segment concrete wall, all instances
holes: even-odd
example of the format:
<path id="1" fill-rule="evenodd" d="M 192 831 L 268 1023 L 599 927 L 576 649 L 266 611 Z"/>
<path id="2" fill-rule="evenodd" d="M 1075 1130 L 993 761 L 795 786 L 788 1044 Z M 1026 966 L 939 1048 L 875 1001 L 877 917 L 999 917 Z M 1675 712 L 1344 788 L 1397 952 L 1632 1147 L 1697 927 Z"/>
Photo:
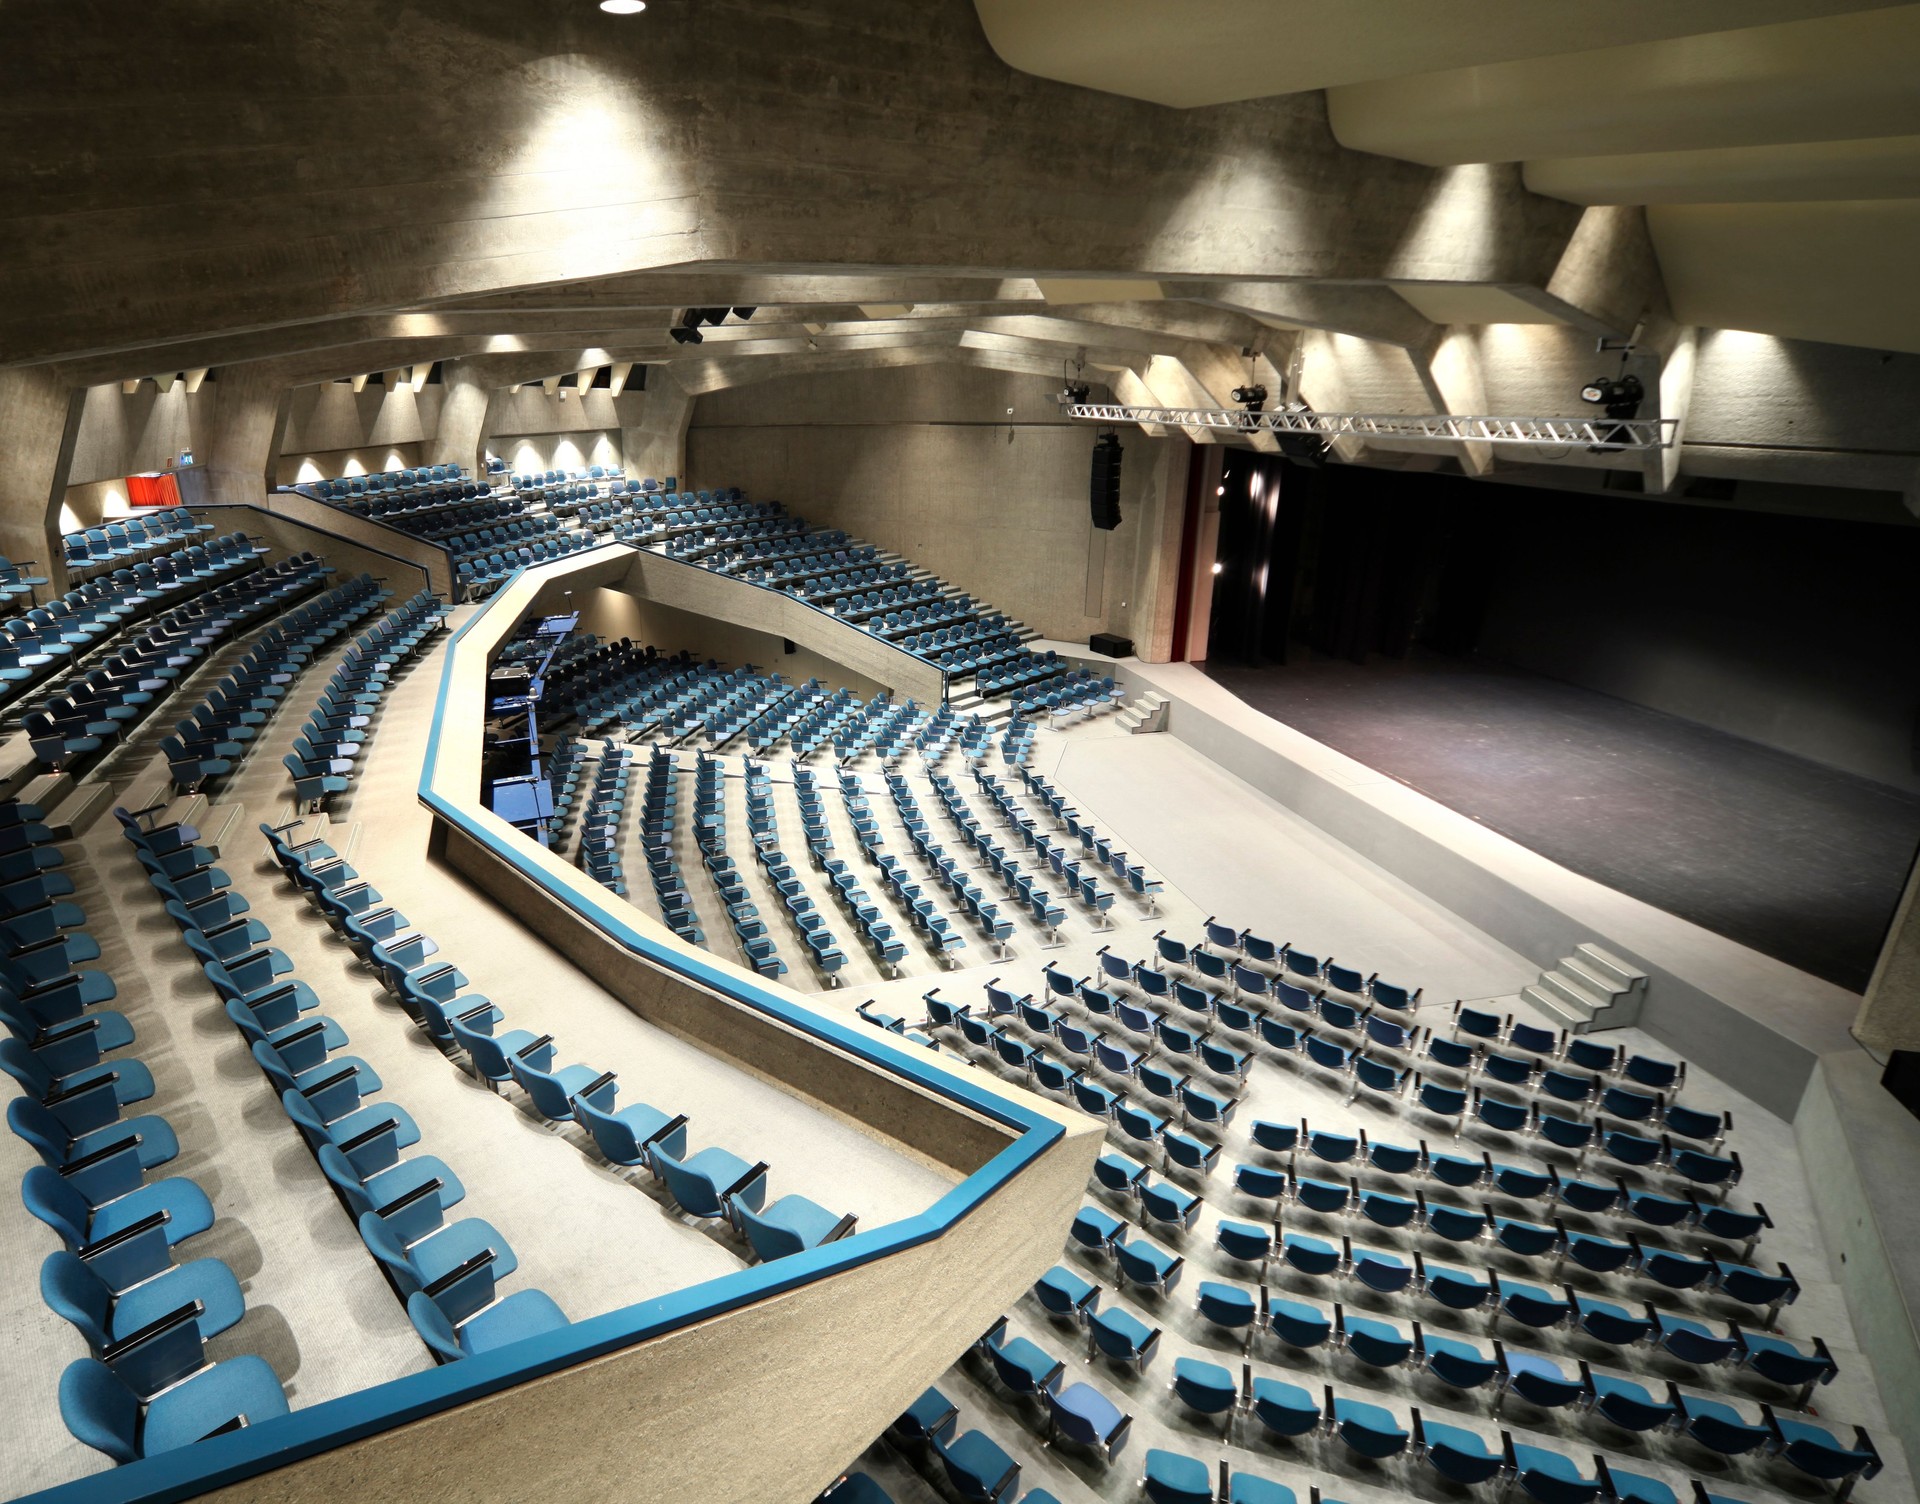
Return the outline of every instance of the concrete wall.
<path id="1" fill-rule="evenodd" d="M 314 503 L 304 503 L 325 515 L 266 512 L 250 506 L 213 506 L 192 508 L 199 519 L 212 522 L 220 533 L 239 531 L 269 542 L 279 557 L 302 551 L 314 553 L 336 568 L 336 584 L 363 572 L 380 579 L 402 600 L 422 588 L 434 588 L 428 571 L 422 564 L 383 548 L 389 539 L 363 532 L 356 538 L 353 521 Z M 344 528 L 333 527 L 336 518 L 350 525 Z"/>
<path id="2" fill-rule="evenodd" d="M 1920 1124 L 1879 1084 L 1879 1067 L 1861 1051 L 1822 1056 L 1792 1122 L 1818 1221 L 1855 1331 L 1873 1367 L 1890 1426 L 1911 1457 L 1920 1455 L 1920 1202 L 1911 1193 L 1914 1165 L 1920 1162 Z"/>
<path id="3" fill-rule="evenodd" d="M 701 397 L 687 439 L 688 480 L 697 487 L 738 485 L 753 499 L 778 500 L 821 525 L 839 527 L 903 555 L 1056 640 L 1084 642 L 1092 631 L 1110 630 L 1146 637 L 1152 623 L 1135 632 L 1137 551 L 1159 537 L 1163 502 L 1170 486 L 1178 509 L 1184 469 L 1169 481 L 1170 460 L 1185 444 L 1124 431 L 1122 527 L 1104 534 L 1089 523 L 1088 482 L 1094 428 L 1065 422 L 1054 399 L 1060 382 L 961 366 L 931 365 L 772 380 Z"/>
<path id="4" fill-rule="evenodd" d="M 283 484 L 298 479 L 301 466 L 310 462 L 326 477 L 350 472 L 345 462 L 351 457 L 362 471 L 396 468 L 423 462 L 423 449 L 436 435 L 445 390 L 440 384 L 425 384 L 417 394 L 404 380 L 390 389 L 375 378 L 356 394 L 348 382 L 330 382 L 297 386 L 290 393 L 280 448 L 280 477 Z"/>
<path id="5" fill-rule="evenodd" d="M 652 644 L 668 654 L 685 648 L 698 658 L 711 657 L 728 666 L 754 665 L 759 671 L 782 673 L 797 684 L 816 676 L 831 688 L 847 688 L 862 696 L 872 696 L 885 686 L 809 648 L 795 644 L 793 653 L 786 651 L 786 641 L 775 634 L 697 614 L 636 597 L 623 589 L 599 587 L 574 594 L 582 616 L 580 627 L 608 641 L 626 637 L 640 644 Z"/>
<path id="6" fill-rule="evenodd" d="M 643 600 L 656 602 L 699 616 L 791 640 L 871 683 L 882 685 L 924 704 L 939 704 L 944 696 L 940 671 L 899 648 L 779 592 L 758 587 L 647 551 L 616 547 L 627 562 L 619 578 L 621 588 Z"/>
<path id="7" fill-rule="evenodd" d="M 190 449 L 203 459 L 209 441 L 212 412 L 217 393 L 217 379 L 210 377 L 197 394 L 189 394 L 181 381 L 163 393 L 153 382 L 143 381 L 131 395 L 115 383 L 86 389 L 79 431 L 66 481 L 68 487 L 111 480 L 132 474 L 166 469 L 182 450 Z"/>

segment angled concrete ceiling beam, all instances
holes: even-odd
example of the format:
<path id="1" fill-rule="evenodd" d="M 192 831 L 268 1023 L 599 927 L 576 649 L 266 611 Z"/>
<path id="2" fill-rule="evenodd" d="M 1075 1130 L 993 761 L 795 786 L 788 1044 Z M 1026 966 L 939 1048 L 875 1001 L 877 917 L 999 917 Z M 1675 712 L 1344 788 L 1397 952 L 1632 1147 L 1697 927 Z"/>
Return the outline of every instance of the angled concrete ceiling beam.
<path id="1" fill-rule="evenodd" d="M 688 307 L 732 306 L 791 307 L 901 303 L 1042 302 L 1040 292 L 1031 278 L 988 275 L 973 277 L 875 273 L 824 274 L 790 273 L 743 268 L 739 272 L 672 269 L 582 281 L 557 282 L 481 296 L 452 297 L 419 306 L 446 311 L 542 311 L 573 312 L 589 308 L 673 310 Z"/>
<path id="2" fill-rule="evenodd" d="M 1388 287 L 1315 283 L 1233 281 L 1180 283 L 1184 295 L 1280 327 L 1341 333 L 1377 342 L 1415 349 L 1432 338 L 1434 326 Z"/>

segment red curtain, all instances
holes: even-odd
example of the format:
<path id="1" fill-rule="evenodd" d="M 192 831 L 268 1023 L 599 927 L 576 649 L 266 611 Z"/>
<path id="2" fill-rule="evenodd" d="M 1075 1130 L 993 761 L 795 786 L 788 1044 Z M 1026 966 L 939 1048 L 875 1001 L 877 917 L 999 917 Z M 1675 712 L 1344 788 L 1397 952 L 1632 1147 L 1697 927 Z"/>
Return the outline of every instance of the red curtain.
<path id="1" fill-rule="evenodd" d="M 173 508 L 181 504 L 175 475 L 169 472 L 125 477 L 125 482 L 129 504 L 131 508 L 152 507 Z"/>

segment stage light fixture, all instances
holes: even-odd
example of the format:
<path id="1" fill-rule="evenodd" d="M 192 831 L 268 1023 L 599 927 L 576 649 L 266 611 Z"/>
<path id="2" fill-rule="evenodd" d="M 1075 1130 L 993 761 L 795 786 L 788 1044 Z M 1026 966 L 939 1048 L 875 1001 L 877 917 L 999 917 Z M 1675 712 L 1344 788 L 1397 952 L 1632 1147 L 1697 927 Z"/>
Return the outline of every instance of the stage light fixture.
<path id="1" fill-rule="evenodd" d="M 1055 398 L 1062 407 L 1087 404 L 1092 390 L 1089 385 L 1083 382 L 1069 380 Z"/>
<path id="2" fill-rule="evenodd" d="M 1631 419 L 1636 417 L 1645 394 L 1643 384 L 1637 376 L 1628 374 L 1617 378 L 1597 377 L 1581 389 L 1580 395 L 1583 401 L 1604 407 L 1608 417 L 1618 419 Z"/>
<path id="3" fill-rule="evenodd" d="M 1631 420 L 1637 416 L 1645 394 L 1641 380 L 1633 374 L 1624 374 L 1617 378 L 1597 377 L 1581 389 L 1581 400 L 1603 407 L 1608 419 Z M 1588 445 L 1589 452 L 1602 454 L 1618 452 L 1621 442 L 1630 436 L 1623 427 L 1602 431 L 1602 442 Z"/>
<path id="4" fill-rule="evenodd" d="M 758 309 L 753 306 L 734 306 L 731 311 L 733 315 L 743 321 L 750 320 Z"/>
<path id="5" fill-rule="evenodd" d="M 1267 388 L 1259 383 L 1234 388 L 1230 394 L 1232 400 L 1241 405 L 1247 413 L 1256 414 L 1262 411 L 1269 395 Z"/>
<path id="6" fill-rule="evenodd" d="M 689 310 L 690 322 L 692 314 L 699 313 L 701 321 L 710 326 L 718 327 L 724 323 L 729 311 L 727 307 L 712 307 L 695 310 Z"/>
<path id="7" fill-rule="evenodd" d="M 646 11 L 646 0 L 600 0 L 599 9 L 606 13 L 614 15 L 633 15 Z"/>
<path id="8" fill-rule="evenodd" d="M 690 324 L 684 327 L 680 326 L 671 327 L 668 332 L 675 342 L 683 345 L 688 344 L 703 344 L 703 337 L 697 328 Z"/>

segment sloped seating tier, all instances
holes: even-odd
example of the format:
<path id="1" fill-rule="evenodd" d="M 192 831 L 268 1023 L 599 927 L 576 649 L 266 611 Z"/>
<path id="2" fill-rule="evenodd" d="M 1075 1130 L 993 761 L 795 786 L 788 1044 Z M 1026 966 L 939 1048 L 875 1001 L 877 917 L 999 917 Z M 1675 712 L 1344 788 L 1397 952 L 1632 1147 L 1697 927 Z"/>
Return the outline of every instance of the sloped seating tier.
<path id="1" fill-rule="evenodd" d="M 1247 1155 L 1223 1176 L 1248 1071 L 1298 1062 L 1303 1052 L 1268 1037 L 1280 1017 L 1220 987 L 1189 959 L 1205 947 L 1162 935 L 1160 965 L 1128 962 L 1104 949 L 1083 978 L 1050 966 L 1030 994 L 989 982 L 977 1008 L 929 992 L 919 1024 L 859 1009 L 868 1022 L 950 1050 L 1105 1120 L 1116 1149 L 1102 1155 L 1066 1244 L 1070 1258 L 1035 1285 L 1028 1329 L 1068 1331 L 1085 1360 L 1141 1371 L 1172 1350 L 1172 1394 L 1197 1424 L 1248 1428 L 1298 1443 L 1435 1472 L 1452 1483 L 1561 1498 L 1532 1477 L 1588 1479 L 1587 1497 L 1678 1504 L 1683 1488 L 1633 1470 L 1648 1465 L 1612 1441 L 1621 1431 L 1669 1433 L 1718 1478 L 1728 1457 L 1745 1456 L 1744 1473 L 1792 1489 L 1795 1475 L 1848 1488 L 1883 1465 L 1870 1435 L 1857 1425 L 1792 1417 L 1839 1369 L 1825 1343 L 1766 1331 L 1799 1290 L 1790 1269 L 1750 1263 L 1766 1214 L 1644 1183 L 1644 1164 L 1603 1180 L 1582 1179 L 1554 1139 L 1510 1133 L 1493 1152 L 1419 1139 L 1394 1143 L 1348 1127 L 1316 1130 L 1309 1120 L 1243 1122 Z M 1570 1453 L 1497 1428 L 1486 1435 L 1339 1383 L 1295 1383 L 1289 1353 L 1324 1346 L 1357 1376 L 1407 1368 L 1463 1396 L 1479 1391 L 1564 1415 L 1592 1440 Z M 997 1323 L 969 1361 L 1010 1404 L 1053 1403 L 1064 1371 L 1046 1347 Z M 1200 1269 L 1194 1308 L 1205 1347 L 1182 1340 L 1162 1313 L 1191 1263 Z M 1563 1064 L 1580 1040 L 1498 1018 L 1499 1034 Z M 1597 1044 L 1608 1081 L 1625 1080 L 1628 1066 L 1676 1080 L 1684 1066 Z M 1236 963 L 1283 974 L 1290 950 L 1234 930 Z M 1210 1464 L 1162 1459 L 1157 1476 L 1213 1499 Z M 1069 1433 L 1084 1446 L 1125 1430 L 1122 1409 L 1101 1396 L 1104 1431 Z M 1355 1032 L 1398 1009 L 1349 1005 Z M 900 1421 L 911 1436 L 914 1415 L 951 1415 L 937 1393 Z M 1215 1212 L 1210 1247 L 1201 1247 L 1199 1219 Z M 1228 927 L 1207 921 L 1208 943 L 1221 948 Z M 1582 1356 L 1597 1343 L 1609 1360 Z"/>
<path id="2" fill-rule="evenodd" d="M 101 955 L 65 871 L 66 859 L 34 805 L 0 802 L 8 917 L 0 921 L 0 1016 L 10 1036 L 0 1040 L 0 1064 L 22 1093 L 8 1104 L 7 1124 L 42 1161 L 27 1170 L 20 1190 L 26 1211 L 52 1229 L 64 1246 L 48 1254 L 39 1271 L 41 1293 L 51 1311 L 71 1324 L 88 1349 L 56 1378 L 15 1365 L 9 1376 L 16 1384 L 56 1386 L 60 1413 L 72 1435 L 120 1464 L 178 1449 L 237 1423 L 261 1423 L 289 1410 L 287 1396 L 273 1370 L 258 1356 L 241 1354 L 210 1362 L 205 1343 L 241 1325 L 248 1308 L 235 1271 L 195 1242 L 215 1221 L 216 1207 L 195 1180 L 166 1171 L 182 1150 L 178 1135 L 163 1115 L 125 1112 L 157 1095 L 153 1074 L 136 1054 L 138 1039 L 127 1017 L 104 1006 L 118 995 L 111 976 L 82 966 Z M 155 872 L 198 873 L 197 836 L 189 827 L 153 825 L 142 832 Z"/>
<path id="3" fill-rule="evenodd" d="M 162 746 L 175 792 L 184 794 L 199 790 L 207 780 L 229 774 L 285 700 L 287 692 L 326 644 L 381 607 L 390 597 L 371 576 L 363 574 L 300 607 L 264 634 L 230 672 L 174 729 Z M 364 717 L 351 715 L 348 722 L 364 723 Z"/>
<path id="4" fill-rule="evenodd" d="M 360 750 L 392 684 L 393 676 L 446 621 L 446 605 L 424 589 L 380 619 L 348 648 L 283 762 L 291 777 L 295 804 L 310 811 L 324 808 L 334 796 L 348 792 L 357 771 Z"/>
<path id="5" fill-rule="evenodd" d="M 730 1229 L 744 1258 L 765 1261 L 801 1252 L 851 1234 L 857 1221 L 793 1193 L 768 1203 L 769 1165 L 749 1163 L 717 1145 L 688 1153 L 689 1120 L 636 1100 L 620 1106 L 617 1077 L 582 1063 L 562 1064 L 552 1036 L 509 1027 L 503 1009 L 488 997 L 462 993 L 468 978 L 442 956 L 435 942 L 415 929 L 322 840 L 298 840 L 296 825 L 261 828 L 284 875 L 323 914 L 336 937 L 367 959 L 388 992 L 429 1040 L 497 1094 L 513 1087 L 550 1124 L 585 1127 L 597 1154 L 614 1167 L 646 1168 L 682 1214 Z M 450 1306 L 418 1266 L 402 1275 L 392 1251 L 383 1252 L 367 1210 L 375 1212 L 402 1246 L 410 1241 L 357 1165 L 350 1173 L 365 1183 L 371 1207 L 358 1211 L 364 1237 L 392 1275 L 423 1338 L 443 1361 L 484 1351 L 566 1322 L 557 1305 L 538 1292 L 522 1292 L 469 1312 L 464 1301 Z M 346 1096 L 353 1072 L 322 1065 L 314 1069 L 343 1095 L 318 1132 L 304 1126 L 330 1176 L 352 1198 L 347 1172 L 329 1164 L 329 1147 L 339 1159 L 346 1145 L 334 1145 L 359 1107 L 358 1095 Z M 301 1075 L 294 1082 L 300 1097 L 313 1098 Z M 491 1274 L 478 1292 L 494 1299 Z M 463 1289 L 463 1274 L 442 1277 Z"/>
<path id="6" fill-rule="evenodd" d="M 84 656 L 102 648 L 135 624 L 165 612 L 214 583 L 254 567 L 267 547 L 237 532 L 95 576 L 51 601 L 0 621 L 0 706 L 16 701 L 42 683 L 71 669 Z"/>
<path id="7" fill-rule="evenodd" d="M 48 768 L 65 769 L 94 759 L 118 743 L 170 696 L 175 686 L 210 651 L 315 590 L 332 570 L 314 556 L 303 554 L 202 591 L 149 625 L 93 667 L 65 681 L 57 694 L 28 710 L 22 721 L 36 759 Z"/>
<path id="8" fill-rule="evenodd" d="M 444 1213 L 464 1199 L 465 1189 L 446 1161 L 429 1154 L 407 1154 L 422 1141 L 418 1125 L 400 1106 L 377 1097 L 383 1085 L 371 1066 L 346 1051 L 351 1041 L 337 1022 L 317 1013 L 318 997 L 300 980 L 282 981 L 294 966 L 259 920 L 227 917 L 229 904 L 245 904 L 186 827 L 156 828 L 124 810 L 115 810 L 126 836 L 147 866 L 159 895 L 279 1100 L 292 1128 L 300 1134 L 435 1360 L 449 1362 L 566 1325 L 565 1315 L 547 1294 L 530 1288 L 502 1296 L 496 1286 L 517 1268 L 518 1259 L 499 1230 L 475 1218 L 449 1224 Z M 418 970 L 433 949 L 430 941 L 408 933 L 404 914 L 373 906 L 378 900 L 323 841 L 287 842 L 288 829 L 262 826 L 276 850 L 323 886 L 333 906 L 322 908 L 365 956 Z M 197 875 L 227 900 L 189 905 L 172 880 Z M 417 980 L 424 986 L 442 966 Z"/>

